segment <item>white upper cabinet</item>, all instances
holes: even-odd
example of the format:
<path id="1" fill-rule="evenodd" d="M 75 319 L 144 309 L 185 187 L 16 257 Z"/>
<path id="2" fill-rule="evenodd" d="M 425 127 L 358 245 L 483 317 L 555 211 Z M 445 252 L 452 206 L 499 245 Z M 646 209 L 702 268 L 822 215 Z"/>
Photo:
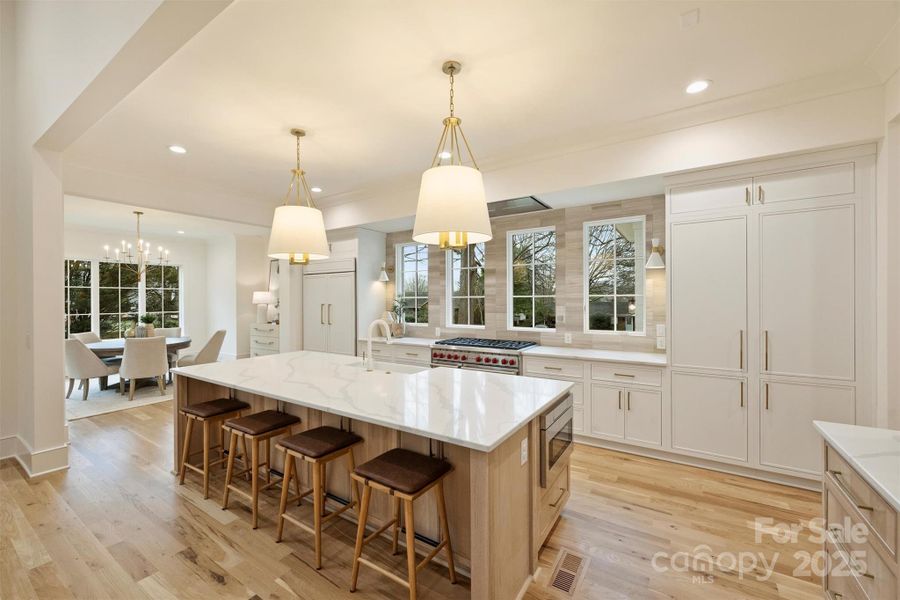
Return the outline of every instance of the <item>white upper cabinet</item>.
<path id="1" fill-rule="evenodd" d="M 853 193 L 855 188 L 854 181 L 854 162 L 795 170 L 753 177 L 753 196 L 755 202 L 764 205 L 782 202 L 829 197 Z"/>
<path id="2" fill-rule="evenodd" d="M 670 251 L 669 261 L 671 293 L 671 363 L 673 367 L 701 368 L 737 372 L 742 372 L 746 365 L 747 299 L 747 220 L 745 215 L 699 221 L 672 223 L 669 243 Z"/>
<path id="3" fill-rule="evenodd" d="M 808 377 L 849 381 L 854 379 L 855 314 L 854 301 L 857 286 L 855 276 L 855 230 L 853 206 L 835 206 L 808 210 L 766 213 L 760 216 L 760 321 L 761 371 L 769 374 Z"/>
<path id="4" fill-rule="evenodd" d="M 355 295 L 355 275 L 351 273 L 338 273 L 330 276 L 328 282 L 328 300 L 325 310 L 327 327 L 328 347 L 328 352 L 354 356 L 356 349 L 356 315 L 354 299 Z"/>
<path id="5" fill-rule="evenodd" d="M 753 182 L 751 178 L 745 178 L 718 182 L 686 185 L 669 189 L 670 212 L 674 214 L 701 211 L 738 207 L 750 205 L 752 201 L 752 188 Z"/>

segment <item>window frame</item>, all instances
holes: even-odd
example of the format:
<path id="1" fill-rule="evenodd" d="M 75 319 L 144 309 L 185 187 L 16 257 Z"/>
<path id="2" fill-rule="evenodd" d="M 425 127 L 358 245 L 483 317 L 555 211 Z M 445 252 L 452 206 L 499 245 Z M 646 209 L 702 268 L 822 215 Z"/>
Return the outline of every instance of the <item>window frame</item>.
<path id="1" fill-rule="evenodd" d="M 458 249 L 449 248 L 444 252 L 445 266 L 445 292 L 444 297 L 445 305 L 445 329 L 459 329 L 482 330 L 486 329 L 486 323 L 487 319 L 485 313 L 485 323 L 480 325 L 466 324 L 459 324 L 453 323 L 453 300 L 457 298 L 476 299 L 480 299 L 486 303 L 486 289 L 483 289 L 482 295 L 478 296 L 471 295 L 471 291 L 469 288 L 467 296 L 453 296 L 452 291 L 452 282 L 453 272 L 452 253 Z M 482 246 L 482 254 L 486 257 L 486 245 L 483 241 L 478 243 L 467 245 L 466 250 L 471 246 Z M 473 270 L 480 267 L 462 267 L 466 270 Z M 483 263 L 480 268 L 484 271 L 487 269 Z"/>
<path id="2" fill-rule="evenodd" d="M 428 312 L 430 321 L 431 313 L 431 309 L 429 296 L 431 291 L 429 274 L 430 262 L 431 258 L 428 251 L 428 245 L 410 240 L 410 241 L 395 243 L 395 290 L 394 299 L 407 298 L 424 299 L 428 302 L 429 308 Z M 426 277 L 427 291 L 425 296 L 406 296 L 402 293 L 404 288 L 403 248 L 409 246 L 425 247 L 427 264 L 424 272 Z M 429 322 L 415 322 L 404 321 L 407 326 L 416 327 L 429 327 Z M 418 302 L 415 306 L 416 317 L 418 320 Z M 420 273 L 417 267 L 416 274 Z"/>
<path id="3" fill-rule="evenodd" d="M 647 336 L 646 291 L 646 245 L 647 239 L 646 214 L 627 216 L 591 221 L 583 223 L 582 236 L 583 241 L 582 250 L 583 333 L 597 335 L 630 336 Z M 643 238 L 639 250 L 636 245 L 635 256 L 635 289 L 637 289 L 637 277 L 641 279 L 641 293 L 629 294 L 634 298 L 642 297 L 641 307 L 643 311 L 642 326 L 641 330 L 595 330 L 590 328 L 590 302 L 591 298 L 589 277 L 590 261 L 590 245 L 589 228 L 598 226 L 619 224 L 622 223 L 639 223 L 643 234 Z M 628 295 L 612 294 L 614 310 L 618 298 Z M 611 296 L 606 294 L 599 294 L 596 296 Z"/>
<path id="4" fill-rule="evenodd" d="M 555 226 L 544 226 L 532 228 L 509 230 L 506 236 L 506 256 L 507 288 L 506 299 L 507 303 L 506 316 L 507 331 L 532 331 L 548 333 L 557 332 L 557 327 L 521 327 L 513 325 L 513 271 L 512 240 L 514 235 L 526 233 L 537 233 L 550 232 L 554 233 L 556 245 L 554 264 L 554 284 L 556 276 L 559 261 L 558 246 L 558 238 Z M 537 297 L 544 298 L 552 297 L 544 295 L 534 296 L 534 278 L 532 278 L 532 300 Z M 555 310 L 557 308 L 556 303 L 558 291 L 555 284 L 553 297 Z"/>

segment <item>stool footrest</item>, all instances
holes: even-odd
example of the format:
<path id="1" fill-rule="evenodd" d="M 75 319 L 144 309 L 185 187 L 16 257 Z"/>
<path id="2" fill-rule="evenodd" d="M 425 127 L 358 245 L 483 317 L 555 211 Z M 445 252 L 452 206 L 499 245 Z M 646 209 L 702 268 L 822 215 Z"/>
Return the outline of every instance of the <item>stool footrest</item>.
<path id="1" fill-rule="evenodd" d="M 436 557 L 439 552 L 445 547 L 447 543 L 447 539 L 444 539 L 421 561 L 416 565 L 416 570 L 419 571 L 430 563 L 432 559 Z"/>
<path id="2" fill-rule="evenodd" d="M 383 533 L 390 527 L 397 523 L 397 519 L 391 519 L 391 520 L 382 525 L 381 527 L 369 535 L 364 538 L 362 544 L 364 546 Z"/>
<path id="3" fill-rule="evenodd" d="M 405 580 L 393 573 L 385 569 L 379 565 L 361 556 L 357 560 L 362 564 L 377 571 L 383 575 L 402 585 L 408 589 L 410 587 L 409 582 Z"/>

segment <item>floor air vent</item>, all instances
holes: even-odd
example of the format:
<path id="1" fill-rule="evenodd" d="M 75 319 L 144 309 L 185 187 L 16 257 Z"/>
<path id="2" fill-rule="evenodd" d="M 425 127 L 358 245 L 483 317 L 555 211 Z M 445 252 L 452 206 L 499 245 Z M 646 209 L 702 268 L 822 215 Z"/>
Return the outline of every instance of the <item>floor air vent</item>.
<path id="1" fill-rule="evenodd" d="M 564 549 L 561 553 L 549 582 L 548 586 L 552 589 L 558 590 L 570 596 L 574 595 L 574 593 L 583 574 L 586 566 L 586 557 Z"/>

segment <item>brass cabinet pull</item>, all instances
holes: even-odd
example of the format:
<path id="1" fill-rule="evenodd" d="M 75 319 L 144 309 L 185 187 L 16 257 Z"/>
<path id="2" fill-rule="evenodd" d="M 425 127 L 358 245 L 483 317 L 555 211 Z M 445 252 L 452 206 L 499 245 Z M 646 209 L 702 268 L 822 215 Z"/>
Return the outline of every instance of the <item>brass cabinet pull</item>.
<path id="1" fill-rule="evenodd" d="M 874 507 L 865 505 L 859 503 L 851 492 L 849 487 L 843 479 L 841 471 L 829 470 L 827 471 L 832 477 L 841 491 L 858 509 L 868 511 L 875 511 Z"/>
<path id="2" fill-rule="evenodd" d="M 765 385 L 765 409 L 769 411 L 769 383 L 767 382 L 763 385 Z"/>
<path id="3" fill-rule="evenodd" d="M 742 328 L 740 331 L 739 343 L 740 341 L 740 348 L 739 357 L 740 369 L 743 370 L 744 366 L 744 331 Z"/>
<path id="4" fill-rule="evenodd" d="M 637 377 L 633 374 L 614 373 L 614 376 L 621 377 L 632 378 L 634 378 Z"/>
<path id="5" fill-rule="evenodd" d="M 750 187 L 748 186 L 746 187 L 745 188 L 745 203 L 749 206 L 751 203 L 751 196 Z"/>
<path id="6" fill-rule="evenodd" d="M 768 330 L 764 330 L 764 371 L 770 371 L 769 362 L 769 334 Z"/>
<path id="7" fill-rule="evenodd" d="M 324 325 L 325 323 L 324 310 L 325 312 L 325 306 L 324 304 L 320 304 L 320 324 Z"/>
<path id="8" fill-rule="evenodd" d="M 863 570 L 857 561 L 849 551 L 847 551 L 843 541 L 838 537 L 842 533 L 839 527 L 832 527 L 828 530 L 833 534 L 835 544 L 839 552 L 847 555 L 847 564 L 852 568 L 854 573 L 863 577 L 874 580 L 875 576 Z"/>
<path id="9" fill-rule="evenodd" d="M 618 410 L 621 410 L 622 408 L 622 390 L 619 390 L 618 393 Z"/>
<path id="10" fill-rule="evenodd" d="M 740 382 L 740 407 L 744 407 L 744 382 L 742 379 Z"/>
<path id="11" fill-rule="evenodd" d="M 627 392 L 626 393 L 626 406 L 628 411 L 632 410 L 631 409 L 630 400 L 630 396 L 631 392 L 629 391 Z"/>
<path id="12" fill-rule="evenodd" d="M 562 500 L 565 495 L 566 491 L 566 489 L 561 487 L 562 488 L 559 488 L 561 493 L 557 500 L 553 503 L 548 506 L 552 508 L 553 508 L 557 507 Z"/>
<path id="13" fill-rule="evenodd" d="M 418 356 L 418 354 L 414 352 L 405 352 L 405 355 L 414 357 L 417 356 Z"/>
<path id="14" fill-rule="evenodd" d="M 327 314 L 328 316 L 328 323 L 329 325 L 333 324 L 332 319 L 332 304 L 328 304 Z"/>
<path id="15" fill-rule="evenodd" d="M 758 199 L 760 204 L 764 204 L 764 194 L 763 189 L 761 185 L 759 185 L 758 188 Z"/>
<path id="16" fill-rule="evenodd" d="M 563 369 L 560 367 L 546 366 L 545 364 L 544 368 L 545 370 L 549 370 L 560 371 Z"/>

